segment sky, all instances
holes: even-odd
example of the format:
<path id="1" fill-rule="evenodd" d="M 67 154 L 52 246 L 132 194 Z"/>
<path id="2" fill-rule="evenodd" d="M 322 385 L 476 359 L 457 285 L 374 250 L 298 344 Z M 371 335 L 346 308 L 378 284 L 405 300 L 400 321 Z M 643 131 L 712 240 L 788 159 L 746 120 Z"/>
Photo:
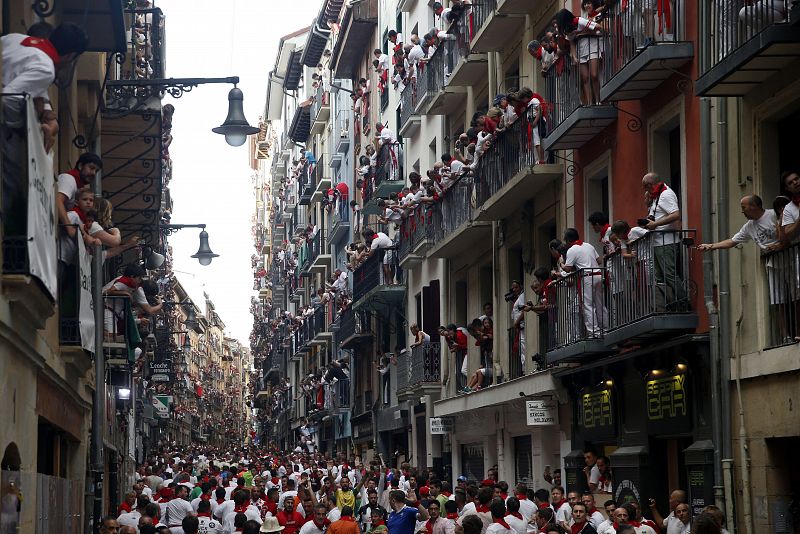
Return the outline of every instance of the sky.
<path id="1" fill-rule="evenodd" d="M 208 293 L 226 327 L 226 334 L 241 341 L 247 346 L 252 325 L 250 299 L 255 293 L 250 258 L 254 251 L 251 229 L 251 220 L 255 207 L 247 142 L 241 147 L 229 147 L 222 136 L 210 131 L 224 121 L 227 111 L 227 93 L 233 86 L 225 84 L 200 85 L 177 100 L 167 96 L 163 102 L 175 105 L 170 153 L 174 165 L 170 191 L 173 201 L 172 224 L 206 224 L 211 250 L 220 255 L 206 268 L 190 257 L 198 249 L 200 229 L 182 229 L 168 239 L 173 251 L 173 267 L 176 275 L 200 309 L 205 311 L 204 292 Z M 280 37 L 309 25 L 318 13 L 322 0 L 156 0 L 155 5 L 163 11 L 165 18 L 167 77 L 240 77 L 239 88 L 244 92 L 244 112 L 251 125 L 257 126 L 265 104 L 268 72 L 273 68 Z"/>

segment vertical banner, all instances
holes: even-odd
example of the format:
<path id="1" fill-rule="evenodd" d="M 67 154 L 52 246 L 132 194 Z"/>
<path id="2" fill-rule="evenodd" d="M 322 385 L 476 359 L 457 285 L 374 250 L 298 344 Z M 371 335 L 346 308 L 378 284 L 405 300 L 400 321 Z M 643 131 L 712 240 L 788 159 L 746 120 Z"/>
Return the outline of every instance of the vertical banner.
<path id="1" fill-rule="evenodd" d="M 57 253 L 56 240 L 55 193 L 52 154 L 45 153 L 43 137 L 31 97 L 26 95 L 27 109 L 28 181 L 28 211 L 27 224 L 29 271 L 31 275 L 37 277 L 50 294 L 51 299 L 55 300 L 57 293 Z"/>
<path id="2" fill-rule="evenodd" d="M 91 257 L 86 249 L 80 233 L 75 238 L 78 244 L 78 259 L 80 292 L 79 295 L 79 328 L 81 340 L 81 346 L 86 350 L 93 353 L 95 352 L 95 324 L 91 277 Z"/>

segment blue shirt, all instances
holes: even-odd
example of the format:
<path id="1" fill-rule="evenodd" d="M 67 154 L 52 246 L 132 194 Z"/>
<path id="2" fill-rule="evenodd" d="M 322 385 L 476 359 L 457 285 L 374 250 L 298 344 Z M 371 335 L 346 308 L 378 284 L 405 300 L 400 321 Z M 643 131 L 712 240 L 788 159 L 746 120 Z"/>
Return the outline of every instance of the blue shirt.
<path id="1" fill-rule="evenodd" d="M 416 508 L 406 506 L 398 512 L 394 511 L 390 513 L 386 525 L 391 534 L 414 534 L 418 511 Z"/>

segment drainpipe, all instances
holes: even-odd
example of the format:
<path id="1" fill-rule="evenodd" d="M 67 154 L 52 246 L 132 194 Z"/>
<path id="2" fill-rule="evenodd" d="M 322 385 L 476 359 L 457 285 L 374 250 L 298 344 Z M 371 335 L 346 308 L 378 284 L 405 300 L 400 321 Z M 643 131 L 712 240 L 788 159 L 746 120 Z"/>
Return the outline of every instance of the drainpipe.
<path id="1" fill-rule="evenodd" d="M 104 467 L 104 446 L 103 441 L 106 399 L 105 368 L 105 358 L 103 344 L 104 311 L 102 290 L 103 286 L 103 265 L 102 246 L 96 244 L 92 260 L 92 296 L 94 304 L 94 320 L 95 324 L 94 335 L 95 352 L 94 356 L 95 372 L 95 385 L 92 410 L 91 451 L 91 469 L 93 481 L 93 509 L 90 529 L 96 529 L 103 515 Z M 93 188 L 96 195 L 102 195 L 102 183 L 101 174 L 97 173 L 94 181 Z M 101 153 L 98 141 L 95 147 L 95 153 Z"/>
<path id="2" fill-rule="evenodd" d="M 714 447 L 714 491 L 716 505 L 724 509 L 724 497 L 722 485 L 721 452 L 721 432 L 720 423 L 722 416 L 719 369 L 718 364 L 720 353 L 720 329 L 719 312 L 714 299 L 714 289 L 715 277 L 713 255 L 708 253 L 702 255 L 703 277 L 703 299 L 709 319 L 709 348 L 710 352 L 712 428 Z M 700 127 L 701 190 L 702 206 L 701 220 L 703 241 L 713 242 L 712 191 L 712 175 L 711 102 L 709 98 L 700 98 Z"/>
<path id="3" fill-rule="evenodd" d="M 731 370 L 730 366 L 731 348 L 730 259 L 730 255 L 722 253 L 719 257 L 719 301 L 721 321 L 720 342 L 719 350 L 721 407 L 721 452 L 723 465 L 728 472 L 723 480 L 725 493 L 725 509 L 726 517 L 734 517 L 732 477 L 731 471 L 733 463 L 732 454 L 730 388 Z M 722 97 L 718 99 L 719 113 L 719 132 L 718 153 L 719 163 L 718 228 L 720 238 L 725 238 L 729 235 L 729 216 L 730 194 L 729 190 L 728 106 L 727 98 Z"/>

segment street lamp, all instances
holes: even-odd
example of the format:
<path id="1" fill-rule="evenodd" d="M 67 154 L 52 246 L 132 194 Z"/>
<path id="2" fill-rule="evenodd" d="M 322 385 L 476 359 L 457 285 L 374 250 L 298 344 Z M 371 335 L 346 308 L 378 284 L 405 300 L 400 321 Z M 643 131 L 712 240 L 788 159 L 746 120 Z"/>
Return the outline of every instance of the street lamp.
<path id="1" fill-rule="evenodd" d="M 220 256 L 214 253 L 210 248 L 208 241 L 208 234 L 205 230 L 206 224 L 165 224 L 160 226 L 168 236 L 181 229 L 186 228 L 200 228 L 202 229 L 199 235 L 200 242 L 198 251 L 190 257 L 198 259 L 200 265 L 206 266 L 210 264 L 213 258 Z"/>
<path id="2" fill-rule="evenodd" d="M 250 126 L 244 115 L 243 108 L 243 94 L 241 90 L 234 86 L 228 94 L 229 106 L 227 117 L 222 125 L 212 129 L 213 132 L 224 135 L 227 143 L 231 146 L 240 146 L 245 143 L 248 135 L 259 133 L 259 128 Z"/>
<path id="3" fill-rule="evenodd" d="M 243 92 L 236 86 L 239 82 L 239 76 L 220 78 L 173 78 L 122 80 L 110 80 L 106 82 L 107 90 L 106 108 L 104 113 L 116 117 L 121 117 L 147 108 L 148 101 L 155 97 L 159 98 L 166 94 L 178 99 L 198 85 L 208 84 L 227 83 L 235 85 L 228 95 L 229 106 L 227 116 L 222 125 L 211 130 L 224 136 L 227 143 L 232 146 L 241 146 L 246 140 L 247 135 L 258 133 L 260 128 L 251 126 L 244 115 L 243 106 Z"/>

